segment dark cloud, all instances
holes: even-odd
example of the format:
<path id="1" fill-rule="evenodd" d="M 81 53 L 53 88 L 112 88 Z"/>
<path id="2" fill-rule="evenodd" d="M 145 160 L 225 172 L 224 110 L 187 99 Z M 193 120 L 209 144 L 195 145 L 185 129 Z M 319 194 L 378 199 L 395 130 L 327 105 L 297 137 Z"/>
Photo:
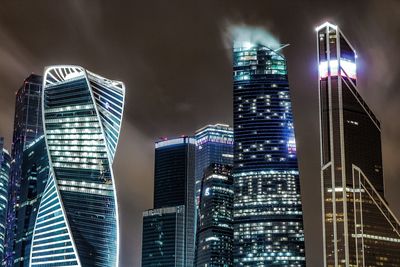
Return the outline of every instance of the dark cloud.
<path id="1" fill-rule="evenodd" d="M 291 43 L 283 51 L 288 60 L 300 164 L 305 217 L 308 266 L 322 266 L 321 234 L 318 115 L 316 48 L 314 26 L 326 20 L 339 24 L 357 50 L 359 57 L 359 84 L 361 93 L 383 123 L 383 136 L 384 164 L 389 202 L 400 215 L 400 200 L 396 189 L 400 187 L 400 166 L 398 156 L 400 129 L 400 93 L 396 85 L 400 84 L 398 47 L 400 42 L 400 2 L 395 0 L 361 0 L 345 1 L 289 0 L 273 1 L 265 0 L 243 1 L 78 1 L 12 1 L 0 0 L 0 121 L 0 135 L 4 135 L 9 145 L 11 137 L 15 92 L 31 72 L 40 73 L 46 65 L 67 63 L 80 65 L 107 77 L 124 81 L 127 88 L 125 118 L 115 166 L 121 216 L 121 267 L 140 266 L 141 213 L 152 206 L 153 166 L 153 143 L 158 137 L 189 134 L 205 124 L 219 122 L 232 123 L 232 86 L 230 49 L 226 42 L 226 34 L 232 25 L 253 26 L 267 30 L 283 43 Z"/>

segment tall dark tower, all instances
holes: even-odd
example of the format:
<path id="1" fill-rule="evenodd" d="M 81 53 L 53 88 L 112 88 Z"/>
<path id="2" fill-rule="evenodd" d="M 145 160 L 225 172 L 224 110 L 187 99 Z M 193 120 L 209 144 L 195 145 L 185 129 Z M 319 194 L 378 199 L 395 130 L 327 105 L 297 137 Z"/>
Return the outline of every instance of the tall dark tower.
<path id="1" fill-rule="evenodd" d="M 336 25 L 325 23 L 316 29 L 317 33 L 319 76 L 321 146 L 321 167 L 324 255 L 324 266 L 335 267 L 343 266 L 347 267 L 354 266 L 400 266 L 400 223 L 390 210 L 384 197 L 384 187 L 382 165 L 381 140 L 381 132 L 380 123 L 358 92 L 356 84 L 356 52 L 352 46 Z"/>
<path id="2" fill-rule="evenodd" d="M 7 266 L 12 266 L 14 259 L 13 255 L 14 237 L 16 229 L 16 212 L 15 208 L 19 205 L 19 193 L 21 182 L 21 168 L 24 149 L 30 144 L 43 134 L 42 116 L 41 109 L 42 76 L 32 74 L 27 78 L 26 78 L 23 84 L 16 94 L 15 111 L 12 149 L 11 150 L 11 158 L 12 160 L 10 174 L 8 210 L 7 215 L 6 246 L 5 261 L 7 262 Z"/>
<path id="3" fill-rule="evenodd" d="M 178 138 L 156 142 L 155 147 L 155 166 L 154 189 L 154 208 L 143 213 L 142 259 L 142 267 L 161 266 L 192 267 L 194 262 L 195 232 L 195 156 L 195 139 L 190 137 L 181 137 Z"/>
<path id="4" fill-rule="evenodd" d="M 19 194 L 20 205 L 16 209 L 16 223 L 14 247 L 13 249 L 14 253 L 14 267 L 28 267 L 31 249 L 32 238 L 37 215 L 46 184 L 47 184 L 49 172 L 49 165 L 47 151 L 44 136 L 41 136 L 34 142 L 27 146 L 23 153 L 23 157 L 21 169 L 21 184 Z"/>
<path id="5" fill-rule="evenodd" d="M 192 199 L 194 202 L 194 189 L 192 188 L 194 184 L 194 168 L 195 140 L 191 137 L 182 137 L 174 139 L 160 141 L 155 144 L 155 166 L 154 189 L 154 209 L 172 206 L 185 205 L 192 206 Z"/>
<path id="6" fill-rule="evenodd" d="M 234 166 L 233 170 L 235 191 L 234 210 L 234 266 L 306 266 L 305 253 L 302 206 L 294 129 L 286 62 L 284 56 L 275 50 L 258 43 L 234 46 L 233 54 L 234 136 Z"/>

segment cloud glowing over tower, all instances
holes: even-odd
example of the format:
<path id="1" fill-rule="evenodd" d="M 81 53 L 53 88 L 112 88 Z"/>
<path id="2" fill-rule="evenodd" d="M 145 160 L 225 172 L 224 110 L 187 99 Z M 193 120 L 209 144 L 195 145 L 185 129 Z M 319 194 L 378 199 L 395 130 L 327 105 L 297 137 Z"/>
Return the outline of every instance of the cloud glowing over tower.
<path id="1" fill-rule="evenodd" d="M 120 133 L 124 103 L 125 88 L 122 82 L 109 80 L 77 66 L 53 66 L 45 69 L 43 85 L 43 99 L 42 108 L 45 139 L 49 156 L 50 170 L 49 178 L 40 204 L 35 226 L 31 249 L 30 266 L 118 266 L 119 237 L 117 200 L 112 165 Z"/>

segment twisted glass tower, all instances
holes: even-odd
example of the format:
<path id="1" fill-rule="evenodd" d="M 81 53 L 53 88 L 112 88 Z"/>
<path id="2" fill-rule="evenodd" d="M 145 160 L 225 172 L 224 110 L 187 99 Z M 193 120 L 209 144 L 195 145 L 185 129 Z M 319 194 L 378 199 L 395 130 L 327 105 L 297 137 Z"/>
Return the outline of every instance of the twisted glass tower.
<path id="1" fill-rule="evenodd" d="M 106 267 L 118 266 L 118 214 L 116 194 L 112 166 L 120 131 L 124 101 L 124 83 L 107 79 L 86 70 L 78 66 L 54 66 L 46 68 L 44 75 L 42 108 L 45 138 L 49 159 L 50 169 L 49 178 L 43 194 L 35 224 L 31 249 L 30 266 L 102 266 Z"/>
<path id="2" fill-rule="evenodd" d="M 306 266 L 305 258 L 303 220 L 298 166 L 289 86 L 287 72 L 286 61 L 283 55 L 268 47 L 260 44 L 247 44 L 242 46 L 235 47 L 233 53 L 234 137 L 234 169 L 233 167 L 235 197 L 234 202 L 234 266 Z"/>

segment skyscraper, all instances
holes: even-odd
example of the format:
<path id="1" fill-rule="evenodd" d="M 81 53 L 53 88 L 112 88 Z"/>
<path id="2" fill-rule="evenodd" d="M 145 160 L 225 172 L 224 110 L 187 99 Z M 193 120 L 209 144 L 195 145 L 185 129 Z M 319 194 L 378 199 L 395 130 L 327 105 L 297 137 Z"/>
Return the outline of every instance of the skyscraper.
<path id="1" fill-rule="evenodd" d="M 233 129 L 224 124 L 215 124 L 213 125 L 208 125 L 196 131 L 195 137 L 196 141 L 196 152 L 195 159 L 196 163 L 195 170 L 196 195 L 197 205 L 199 200 L 201 183 L 205 169 L 209 167 L 213 163 L 217 163 L 227 165 L 233 165 Z"/>
<path id="2" fill-rule="evenodd" d="M 357 91 L 356 62 L 356 52 L 338 27 L 329 23 L 325 23 L 316 29 L 317 33 L 319 76 L 320 115 L 321 145 L 321 169 L 323 221 L 324 257 L 324 266 L 334 267 L 343 266 L 400 266 L 400 226 L 399 222 L 390 210 L 384 197 L 383 177 L 381 147 L 381 134 L 380 123 Z"/>
<path id="3" fill-rule="evenodd" d="M 215 266 L 226 267 L 233 266 L 233 200 L 234 196 L 233 185 L 233 178 L 231 174 L 232 166 L 213 163 L 205 170 L 201 185 L 201 189 L 199 209 L 199 214 L 196 243 L 196 266 L 200 267 Z"/>
<path id="4" fill-rule="evenodd" d="M 233 165 L 233 129 L 229 125 L 217 123 L 213 125 L 207 125 L 196 131 L 195 137 L 196 141 L 195 174 L 196 208 L 199 205 L 201 192 L 201 185 L 206 171 L 209 170 L 211 164 Z M 201 252 L 201 256 L 204 260 L 197 261 L 196 265 L 203 264 L 211 264 L 211 257 L 208 263 L 206 257 Z M 199 210 L 196 211 L 196 227 L 200 226 L 199 216 L 200 216 Z M 196 241 L 196 254 L 203 248 L 197 247 L 201 244 Z M 198 238 L 200 229 L 196 229 Z M 233 227 L 232 221 L 228 227 Z M 203 234 L 199 235 L 202 239 Z M 231 246 L 229 250 L 233 250 Z M 215 251 L 207 251 L 211 253 Z"/>
<path id="5" fill-rule="evenodd" d="M 7 203 L 8 201 L 9 176 L 11 159 L 8 151 L 4 147 L 4 141 L 3 137 L 0 137 L 0 257 L 3 258 L 4 252 L 4 248 L 6 229 Z"/>
<path id="6" fill-rule="evenodd" d="M 234 266 L 305 266 L 305 253 L 302 205 L 300 194 L 300 186 L 290 94 L 285 56 L 261 43 L 246 43 L 234 45 L 233 55 L 234 139 L 234 166 L 233 170 L 235 194 L 234 207 Z"/>
<path id="7" fill-rule="evenodd" d="M 143 217 L 142 260 L 142 267 L 153 266 L 180 266 L 189 267 L 193 266 L 194 257 L 195 221 L 195 197 L 194 193 L 195 187 L 194 177 L 195 165 L 195 139 L 191 137 L 181 137 L 178 138 L 156 142 L 155 147 L 155 166 L 154 189 L 154 209 L 144 212 Z"/>
<path id="8" fill-rule="evenodd" d="M 43 134 L 41 107 L 42 77 L 38 75 L 32 74 L 24 80 L 24 82 L 16 94 L 15 111 L 13 137 L 11 152 L 11 163 L 8 204 L 7 218 L 6 247 L 5 260 L 8 266 L 12 266 L 14 261 L 13 250 L 15 238 L 16 224 L 16 208 L 19 204 L 19 192 L 21 180 L 21 169 L 23 152 L 26 147 Z"/>
<path id="9" fill-rule="evenodd" d="M 155 166 L 154 189 L 154 209 L 166 207 L 183 205 L 192 206 L 194 202 L 194 180 L 195 146 L 195 140 L 191 137 L 181 137 L 173 139 L 158 141 L 155 145 Z"/>
<path id="10" fill-rule="evenodd" d="M 43 114 L 44 130 L 50 167 L 48 180 L 38 210 L 32 240 L 30 266 L 118 266 L 119 239 L 118 234 L 118 210 L 112 165 L 120 132 L 124 102 L 125 88 L 122 82 L 107 79 L 77 66 L 55 66 L 45 68 L 43 88 Z"/>
<path id="11" fill-rule="evenodd" d="M 142 252 L 142 267 L 157 266 L 164 266 L 185 267 L 185 244 L 184 240 L 185 232 L 185 206 L 184 205 L 147 210 L 143 214 Z"/>
<path id="12" fill-rule="evenodd" d="M 49 167 L 47 151 L 44 136 L 42 136 L 26 147 L 23 153 L 21 172 L 21 180 L 19 198 L 20 205 L 16 206 L 16 225 L 14 245 L 14 260 L 13 267 L 28 267 L 32 240 L 33 231 L 40 202 L 46 185 L 48 180 L 49 171 Z"/>

